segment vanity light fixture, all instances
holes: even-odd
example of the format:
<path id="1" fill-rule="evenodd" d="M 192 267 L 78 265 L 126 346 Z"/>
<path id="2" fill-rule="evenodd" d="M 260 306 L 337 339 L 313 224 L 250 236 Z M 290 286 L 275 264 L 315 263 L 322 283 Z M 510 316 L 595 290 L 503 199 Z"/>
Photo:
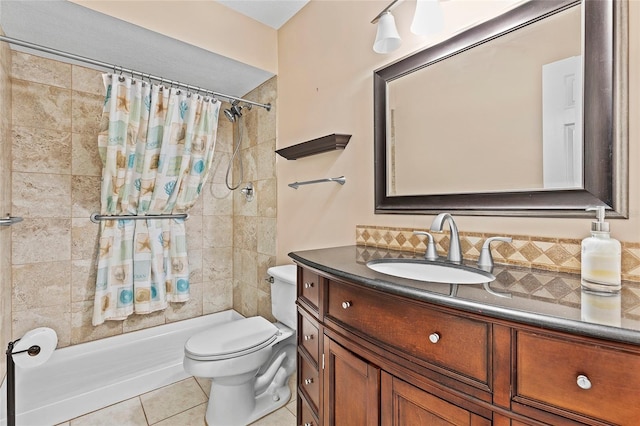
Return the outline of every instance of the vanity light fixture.
<path id="1" fill-rule="evenodd" d="M 397 49 L 401 43 L 401 39 L 397 30 L 394 17 L 388 9 L 378 20 L 378 24 L 375 42 L 374 41 L 373 49 L 376 53 L 380 53 L 382 54 L 389 53 Z"/>
<path id="2" fill-rule="evenodd" d="M 416 8 L 410 29 L 413 34 L 424 36 L 432 35 L 441 32 L 444 28 L 444 21 L 442 9 L 440 5 L 440 0 L 416 0 Z"/>
<path id="3" fill-rule="evenodd" d="M 401 40 L 396 26 L 394 17 L 391 12 L 394 8 L 405 0 L 393 0 L 390 4 L 383 9 L 370 23 L 378 24 L 373 50 L 377 53 L 386 54 L 395 50 L 401 45 Z M 423 36 L 435 34 L 441 31 L 444 27 L 444 23 L 443 14 L 440 5 L 440 0 L 416 0 L 416 8 L 410 29 L 414 34 Z"/>

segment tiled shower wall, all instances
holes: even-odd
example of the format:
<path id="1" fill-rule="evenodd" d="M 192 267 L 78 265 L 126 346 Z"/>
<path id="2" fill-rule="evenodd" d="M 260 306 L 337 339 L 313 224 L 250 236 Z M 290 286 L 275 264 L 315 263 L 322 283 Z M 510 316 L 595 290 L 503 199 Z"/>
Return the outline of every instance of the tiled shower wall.
<path id="1" fill-rule="evenodd" d="M 242 146 L 241 153 L 243 164 L 244 182 L 252 182 L 255 190 L 255 198 L 248 202 L 243 195 L 237 191 L 234 197 L 233 274 L 233 305 L 236 310 L 246 316 L 260 315 L 273 321 L 271 313 L 270 284 L 266 281 L 268 267 L 275 265 L 276 247 L 276 178 L 275 167 L 277 79 L 274 77 L 245 96 L 246 99 L 265 104 L 269 103 L 273 106 L 270 111 L 260 107 L 253 107 L 250 112 L 245 109 L 240 125 L 242 129 Z M 239 177 L 238 163 L 234 162 L 236 167 L 234 173 L 236 184 Z M 239 136 L 237 125 L 235 137 Z"/>
<path id="2" fill-rule="evenodd" d="M 234 285 L 244 294 L 243 288 L 257 287 L 256 280 L 248 282 L 234 279 L 234 209 L 242 210 L 242 204 L 233 203 L 234 194 L 225 188 L 224 178 L 232 147 L 233 125 L 220 115 L 213 175 L 190 214 L 187 230 L 191 276 L 191 300 L 183 304 L 172 304 L 167 310 L 143 316 L 133 315 L 124 321 L 109 321 L 98 327 L 91 326 L 94 289 L 98 226 L 88 219 L 91 214 L 99 211 L 99 188 L 101 165 L 96 146 L 96 137 L 103 101 L 103 86 L 99 71 L 13 51 L 12 80 L 13 93 L 12 160 L 13 215 L 24 216 L 25 221 L 12 229 L 13 314 L 11 323 L 14 339 L 33 327 L 46 326 L 56 329 L 61 347 L 228 309 L 234 306 Z M 261 120 L 246 119 L 246 135 L 256 134 Z M 245 149 L 248 163 L 259 163 L 250 157 L 258 153 L 257 146 Z M 257 201 L 274 205 L 276 200 L 268 201 L 269 191 L 265 191 Z M 254 306 L 235 307 L 248 315 L 258 308 Z M 254 217 L 258 223 L 260 218 L 256 209 Z M 276 83 L 264 83 L 274 89 Z M 264 93 L 274 97 L 269 88 Z M 250 247 L 258 251 L 257 242 Z M 257 96 L 264 95 L 259 87 Z"/>
<path id="3" fill-rule="evenodd" d="M 0 217 L 5 217 L 6 214 L 11 212 L 10 172 L 11 168 L 11 86 L 10 82 L 11 60 L 11 54 L 8 43 L 0 43 L 0 111 L 3 111 L 0 115 Z M 11 241 L 11 227 L 0 227 L 0 343 L 4 349 L 11 338 L 11 265 L 10 261 Z M 4 375 L 6 368 L 6 362 L 5 357 L 0 357 L 0 378 Z"/>

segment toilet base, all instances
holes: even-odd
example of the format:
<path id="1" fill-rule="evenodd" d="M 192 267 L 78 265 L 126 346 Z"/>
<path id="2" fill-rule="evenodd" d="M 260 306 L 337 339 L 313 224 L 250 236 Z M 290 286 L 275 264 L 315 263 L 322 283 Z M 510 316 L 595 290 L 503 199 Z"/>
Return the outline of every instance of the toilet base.
<path id="1" fill-rule="evenodd" d="M 251 423 L 286 405 L 291 399 L 291 391 L 287 383 L 277 388 L 271 387 L 260 395 L 254 397 L 254 380 L 239 386 L 218 385 L 214 381 L 212 384 L 209 401 L 205 417 L 207 426 L 243 426 Z M 239 406 L 239 403 L 243 403 L 250 406 Z"/>

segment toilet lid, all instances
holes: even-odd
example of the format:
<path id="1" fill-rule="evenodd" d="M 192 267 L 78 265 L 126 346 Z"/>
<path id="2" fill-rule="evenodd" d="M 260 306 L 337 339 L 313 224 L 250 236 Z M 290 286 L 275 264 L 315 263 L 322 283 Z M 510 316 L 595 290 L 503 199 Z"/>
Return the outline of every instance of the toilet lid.
<path id="1" fill-rule="evenodd" d="M 277 337 L 278 328 L 262 317 L 257 316 L 233 321 L 216 326 L 196 334 L 187 340 L 185 346 L 185 352 L 190 358 L 198 360 L 211 360 L 224 359 L 239 356 L 256 351 L 272 343 Z"/>

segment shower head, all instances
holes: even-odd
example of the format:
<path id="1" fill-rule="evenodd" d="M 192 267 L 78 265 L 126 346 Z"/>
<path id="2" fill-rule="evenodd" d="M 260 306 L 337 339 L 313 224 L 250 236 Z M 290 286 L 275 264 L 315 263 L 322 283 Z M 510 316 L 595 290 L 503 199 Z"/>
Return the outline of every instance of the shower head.
<path id="1" fill-rule="evenodd" d="M 237 100 L 232 103 L 232 104 L 231 108 L 227 109 L 224 110 L 224 114 L 231 122 L 235 122 L 237 116 L 238 117 L 242 117 L 242 111 L 243 107 L 239 105 Z"/>
<path id="2" fill-rule="evenodd" d="M 235 116 L 231 111 L 230 109 L 225 109 L 224 112 L 225 115 L 229 121 L 234 122 L 235 120 Z"/>

